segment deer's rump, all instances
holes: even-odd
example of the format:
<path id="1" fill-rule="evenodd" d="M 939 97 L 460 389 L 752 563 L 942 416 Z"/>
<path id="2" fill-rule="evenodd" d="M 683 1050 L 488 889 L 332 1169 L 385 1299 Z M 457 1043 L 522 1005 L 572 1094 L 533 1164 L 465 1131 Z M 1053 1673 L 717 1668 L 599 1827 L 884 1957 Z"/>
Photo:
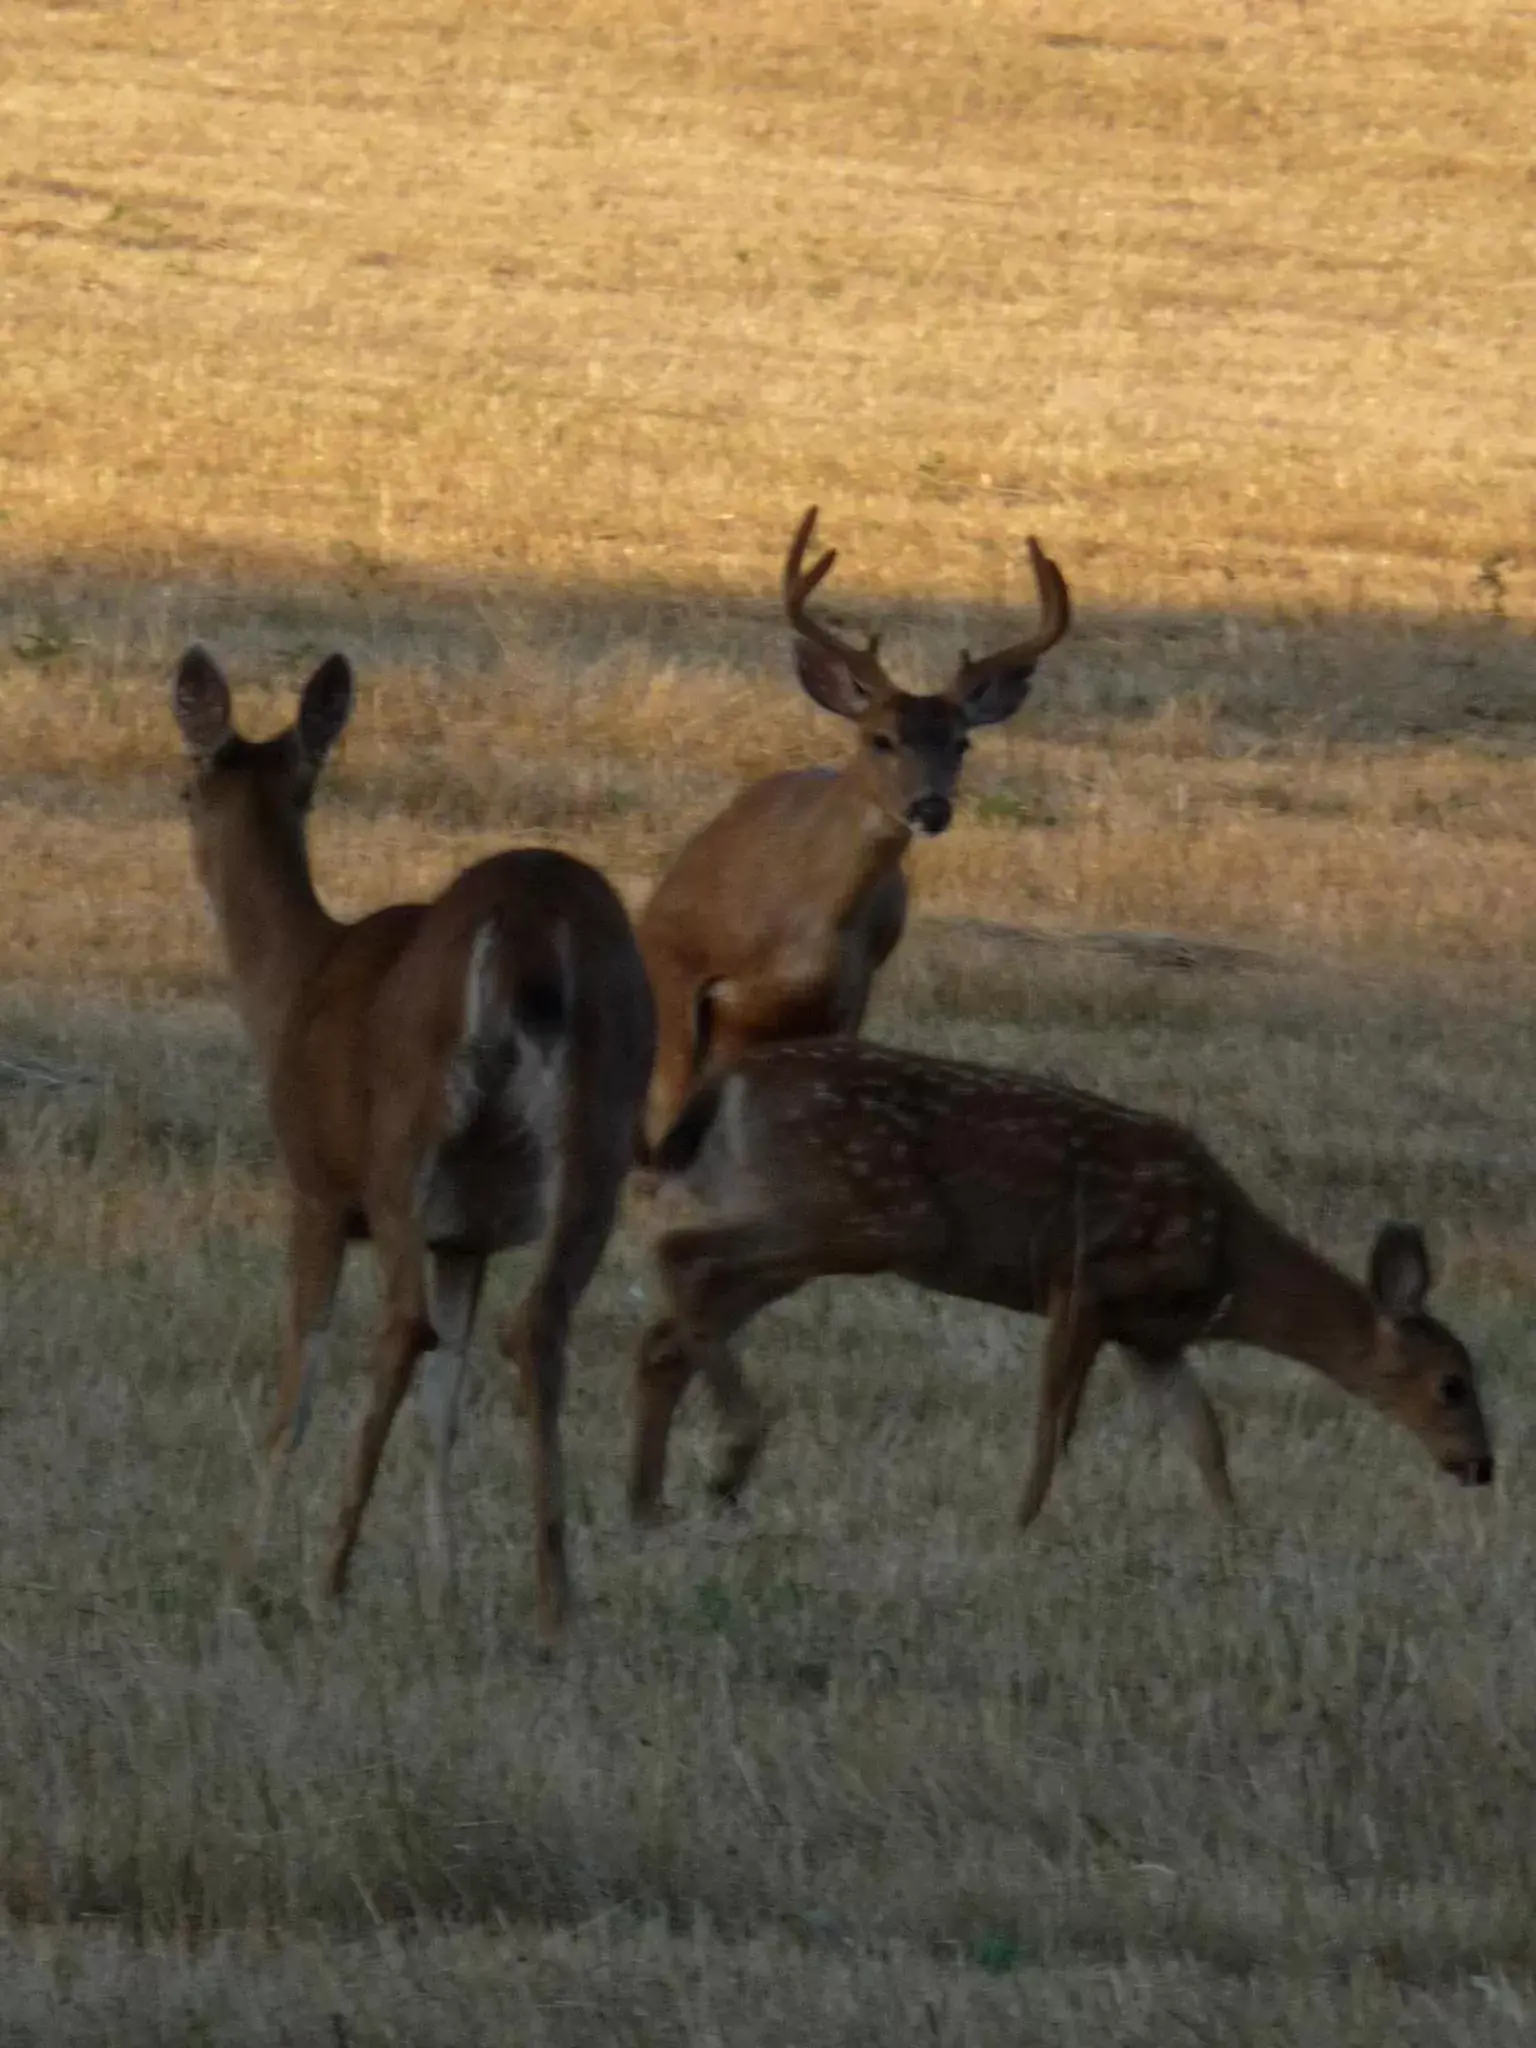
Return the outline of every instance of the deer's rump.
<path id="1" fill-rule="evenodd" d="M 383 1201 L 406 1199 L 433 1248 L 486 1252 L 533 1241 L 546 1227 L 558 1178 L 611 1173 L 614 1150 L 625 1151 L 650 1069 L 654 1039 L 648 986 L 626 911 L 598 871 L 564 854 L 519 848 L 472 866 L 429 905 L 397 906 L 346 929 L 290 1029 L 278 1077 L 283 1098 L 279 1128 L 300 1140 L 289 1149 L 332 1187 L 358 1190 L 357 1235 L 370 1236 L 369 1211 Z M 414 1161 L 412 1186 L 398 1189 L 396 1161 Z"/>

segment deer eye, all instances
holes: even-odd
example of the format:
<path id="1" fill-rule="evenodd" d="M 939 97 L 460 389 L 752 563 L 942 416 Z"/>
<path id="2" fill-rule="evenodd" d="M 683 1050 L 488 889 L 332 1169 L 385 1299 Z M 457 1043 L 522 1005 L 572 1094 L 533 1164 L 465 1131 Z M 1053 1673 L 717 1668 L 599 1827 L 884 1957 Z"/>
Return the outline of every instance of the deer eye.
<path id="1" fill-rule="evenodd" d="M 875 733 L 871 739 L 871 745 L 874 750 L 883 753 L 894 751 L 895 743 L 889 735 L 882 733 Z"/>
<path id="2" fill-rule="evenodd" d="M 1459 1407 L 1468 1401 L 1470 1394 L 1469 1383 L 1463 1375 L 1453 1373 L 1442 1376 L 1437 1389 L 1440 1402 L 1446 1407 Z"/>

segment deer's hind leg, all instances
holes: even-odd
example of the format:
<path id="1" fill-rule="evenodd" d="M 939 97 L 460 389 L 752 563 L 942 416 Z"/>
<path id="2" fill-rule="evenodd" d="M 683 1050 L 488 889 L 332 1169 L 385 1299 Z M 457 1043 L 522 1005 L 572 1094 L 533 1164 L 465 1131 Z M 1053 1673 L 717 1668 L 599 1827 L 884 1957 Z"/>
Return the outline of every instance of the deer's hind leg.
<path id="1" fill-rule="evenodd" d="M 690 1226 L 667 1233 L 655 1248 L 660 1276 L 672 1312 L 652 1325 L 642 1342 L 637 1378 L 637 1418 L 631 1480 L 631 1511 L 641 1520 L 655 1513 L 663 1490 L 668 1437 L 675 1409 L 695 1371 L 703 1375 L 720 1421 L 722 1441 L 711 1490 L 721 1500 L 735 1500 L 758 1460 L 768 1431 L 762 1404 L 741 1371 L 729 1340 L 761 1309 L 796 1290 L 808 1276 L 805 1263 L 754 1223 Z"/>
<path id="2" fill-rule="evenodd" d="M 457 1574 L 450 1492 L 450 1467 L 459 1429 L 468 1351 L 487 1262 L 481 1254 L 435 1250 L 427 1256 L 427 1306 L 437 1343 L 423 1359 L 418 1381 L 418 1402 L 429 1439 L 430 1460 L 425 1491 L 425 1528 L 430 1575 L 429 1600 L 438 1608 L 455 1597 Z"/>
<path id="3" fill-rule="evenodd" d="M 1076 1284 L 1053 1289 L 1048 1310 L 1048 1323 L 1040 1370 L 1033 1458 L 1016 1519 L 1021 1531 L 1030 1527 L 1046 1500 L 1057 1460 L 1075 1428 L 1086 1379 L 1103 1340 L 1102 1324 L 1095 1304 Z"/>
<path id="4" fill-rule="evenodd" d="M 552 1645 L 562 1631 L 572 1600 L 565 1539 L 564 1473 L 561 1428 L 570 1322 L 608 1244 L 629 1159 L 630 1127 L 622 1122 L 590 1131 L 578 1125 L 560 1181 L 555 1217 L 528 1290 L 500 1333 L 500 1349 L 519 1371 L 525 1413 L 533 1431 L 535 1574 L 538 1627 L 545 1642 Z"/>
<path id="5" fill-rule="evenodd" d="M 1230 1518 L 1237 1509 L 1229 1474 L 1224 1435 L 1214 1408 L 1199 1379 L 1182 1350 L 1161 1351 L 1123 1346 L 1125 1357 L 1135 1376 L 1163 1411 L 1172 1416 L 1197 1467 L 1208 1497 L 1219 1513 Z"/>
<path id="6" fill-rule="evenodd" d="M 694 1354 L 681 1339 L 676 1322 L 669 1315 L 655 1320 L 643 1333 L 636 1362 L 634 1397 L 634 1420 L 629 1479 L 630 1516 L 635 1523 L 653 1522 L 660 1515 L 670 1432 L 675 1412 L 697 1367 Z"/>

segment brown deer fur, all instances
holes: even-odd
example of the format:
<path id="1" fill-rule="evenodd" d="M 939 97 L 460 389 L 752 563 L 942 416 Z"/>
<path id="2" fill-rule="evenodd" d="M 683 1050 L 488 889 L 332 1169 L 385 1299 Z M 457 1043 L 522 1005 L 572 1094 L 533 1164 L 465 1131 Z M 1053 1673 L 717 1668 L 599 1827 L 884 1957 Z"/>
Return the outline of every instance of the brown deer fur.
<path id="1" fill-rule="evenodd" d="M 891 1273 L 926 1288 L 1047 1318 L 1033 1457 L 1018 1517 L 1026 1526 L 1042 1508 L 1057 1457 L 1072 1436 L 1089 1370 L 1103 1342 L 1116 1341 L 1139 1377 L 1164 1394 L 1182 1422 L 1208 1491 L 1221 1508 L 1232 1504 L 1222 1429 L 1184 1354 L 1200 1339 L 1230 1339 L 1307 1363 L 1411 1429 L 1442 1468 L 1471 1483 L 1491 1480 L 1493 1461 L 1471 1361 L 1458 1339 L 1424 1310 L 1431 1277 L 1421 1236 L 1409 1226 L 1386 1225 L 1372 1252 L 1369 1286 L 1352 1280 L 1265 1216 L 1188 1129 L 1042 1079 L 908 1053 L 844 1038 L 758 1048 L 702 1085 L 658 1150 L 664 1204 L 685 1213 L 659 1236 L 658 1261 L 669 1312 L 645 1333 L 639 1361 L 631 1501 L 642 1519 L 659 1506 L 672 1412 L 693 1374 L 701 1371 L 724 1421 L 725 1447 L 715 1490 L 734 1497 L 764 1441 L 763 1413 L 730 1352 L 731 1338 L 762 1308 L 821 1275 Z"/>
<path id="2" fill-rule="evenodd" d="M 467 869 L 431 904 L 394 905 L 347 925 L 323 909 L 310 882 L 304 819 L 320 769 L 352 708 L 352 671 L 339 655 L 322 664 L 304 689 L 295 725 L 257 744 L 235 731 L 226 679 L 197 647 L 180 662 L 172 703 L 194 769 L 188 794 L 195 864 L 224 937 L 237 1003 L 256 1051 L 290 1195 L 289 1302 L 281 1375 L 249 1554 L 260 1548 L 277 1479 L 307 1423 L 320 1348 L 349 1240 L 372 1239 L 381 1265 L 384 1303 L 368 1406 L 356 1437 L 325 1575 L 326 1592 L 339 1596 L 389 1431 L 419 1360 L 433 1457 L 428 1485 L 428 1540 L 440 1589 L 452 1586 L 453 1554 L 447 1490 L 466 1354 L 488 1256 L 507 1247 L 543 1241 L 535 1275 L 501 1342 L 519 1368 L 534 1437 L 536 1574 L 540 1626 L 556 1630 L 568 1602 L 559 1424 L 567 1324 L 608 1240 L 651 1065 L 655 1018 L 642 963 L 623 906 L 597 871 L 555 852 L 507 851 Z"/>
<path id="3" fill-rule="evenodd" d="M 776 774 L 749 786 L 684 846 L 639 919 L 639 938 L 658 1003 L 658 1054 L 645 1118 L 648 1143 L 659 1143 L 696 1079 L 754 1044 L 829 1033 L 858 1032 L 875 975 L 900 940 L 908 907 L 903 861 L 914 832 L 945 831 L 970 730 L 1010 718 L 1024 702 L 1035 663 L 1068 629 L 1071 602 L 1059 570 L 1031 538 L 1029 548 L 1041 600 L 1041 625 L 1030 638 L 976 662 L 963 652 L 953 679 L 939 695 L 914 696 L 894 685 L 878 659 L 878 635 L 859 648 L 838 637 L 807 611 L 808 601 L 834 565 L 833 551 L 804 567 L 817 513 L 812 506 L 794 535 L 782 585 L 800 682 L 815 702 L 855 725 L 858 751 L 844 770 L 812 769 Z"/>

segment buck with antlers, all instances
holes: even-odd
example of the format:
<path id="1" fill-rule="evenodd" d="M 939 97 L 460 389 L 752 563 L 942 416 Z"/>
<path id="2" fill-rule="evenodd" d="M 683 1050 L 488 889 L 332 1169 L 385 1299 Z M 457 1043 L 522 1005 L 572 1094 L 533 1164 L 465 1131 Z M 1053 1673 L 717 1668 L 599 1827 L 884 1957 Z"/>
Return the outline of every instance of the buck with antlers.
<path id="1" fill-rule="evenodd" d="M 914 833 L 936 835 L 947 828 L 969 731 L 1011 718 L 1024 702 L 1034 667 L 1067 630 L 1072 612 L 1064 578 L 1032 537 L 1028 543 L 1042 610 L 1037 630 L 1026 639 L 977 661 L 962 651 L 955 676 L 942 693 L 916 696 L 896 687 L 880 662 L 878 634 L 857 647 L 810 614 L 809 600 L 834 566 L 834 550 L 805 566 L 818 512 L 809 508 L 790 544 L 782 578 L 799 680 L 812 700 L 855 726 L 859 748 L 847 768 L 786 771 L 751 784 L 685 846 L 640 917 L 638 932 L 658 1007 L 658 1050 L 646 1115 L 646 1140 L 653 1146 L 671 1125 L 696 1078 L 757 1043 L 859 1030 L 875 975 L 900 940 L 908 905 L 903 860 Z"/>
<path id="2" fill-rule="evenodd" d="M 391 1424 L 422 1358 L 422 1405 L 432 1441 L 426 1531 L 439 1589 L 452 1586 L 454 1564 L 448 1485 L 467 1350 L 489 1255 L 543 1239 L 537 1270 L 501 1341 L 519 1369 L 534 1435 L 536 1595 L 541 1629 L 556 1632 L 567 1605 L 560 1428 L 567 1323 L 605 1247 L 630 1157 L 655 1043 L 653 1005 L 632 929 L 619 899 L 596 870 L 556 852 L 509 850 L 467 869 L 431 904 L 395 905 L 348 925 L 326 913 L 311 883 L 304 821 L 322 765 L 349 717 L 354 690 L 348 662 L 332 655 L 307 682 L 293 726 L 259 743 L 235 730 L 227 681 L 206 652 L 194 647 L 179 664 L 172 705 L 193 769 L 188 795 L 195 865 L 222 931 L 238 1007 L 255 1047 L 290 1196 L 288 1310 L 281 1374 L 248 1561 L 261 1545 L 279 1472 L 305 1432 L 327 1323 L 349 1240 L 372 1239 L 382 1268 L 383 1309 L 366 1412 L 357 1433 L 325 1574 L 326 1593 L 339 1597 Z"/>
<path id="3" fill-rule="evenodd" d="M 759 1048 L 704 1083 L 657 1151 L 657 1164 L 691 1214 L 661 1234 L 657 1253 L 668 1312 L 645 1333 L 639 1360 L 630 1502 L 641 1520 L 659 1507 L 671 1419 L 690 1378 L 702 1373 L 723 1421 L 724 1451 L 714 1490 L 734 1498 L 754 1465 L 765 1434 L 762 1412 L 729 1347 L 756 1312 L 818 1276 L 892 1274 L 934 1290 L 1047 1318 L 1033 1458 L 1018 1518 L 1027 1527 L 1044 1503 L 1056 1460 L 1072 1437 L 1089 1371 L 1103 1342 L 1116 1341 L 1137 1376 L 1164 1394 L 1180 1420 L 1209 1494 L 1222 1510 L 1233 1504 L 1221 1427 L 1184 1354 L 1201 1339 L 1235 1340 L 1308 1364 L 1412 1430 L 1442 1469 L 1471 1485 L 1490 1482 L 1494 1463 L 1469 1354 L 1425 1308 L 1432 1278 L 1421 1235 L 1408 1225 L 1385 1225 L 1371 1253 L 1368 1284 L 1355 1282 L 1264 1215 L 1187 1128 L 1048 1081 L 842 1039 Z"/>

